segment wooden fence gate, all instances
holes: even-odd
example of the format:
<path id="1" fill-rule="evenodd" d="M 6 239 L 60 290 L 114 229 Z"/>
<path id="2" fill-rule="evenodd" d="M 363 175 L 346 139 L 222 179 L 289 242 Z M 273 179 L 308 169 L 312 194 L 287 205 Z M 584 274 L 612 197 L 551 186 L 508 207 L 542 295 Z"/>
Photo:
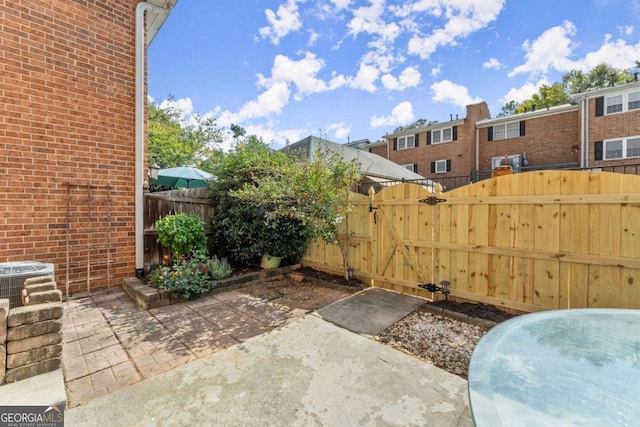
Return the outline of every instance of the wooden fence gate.
<path id="1" fill-rule="evenodd" d="M 537 171 L 493 178 L 435 196 L 415 184 L 400 184 L 389 187 L 370 197 L 354 195 L 355 207 L 348 221 L 349 250 L 348 259 L 357 276 L 373 285 L 430 298 L 442 298 L 419 288 L 419 284 L 451 281 L 452 296 L 526 312 L 558 308 L 603 307 L 640 308 L 640 177 L 604 172 Z M 314 242 L 302 263 L 333 272 L 341 272 L 342 259 L 337 246 Z"/>

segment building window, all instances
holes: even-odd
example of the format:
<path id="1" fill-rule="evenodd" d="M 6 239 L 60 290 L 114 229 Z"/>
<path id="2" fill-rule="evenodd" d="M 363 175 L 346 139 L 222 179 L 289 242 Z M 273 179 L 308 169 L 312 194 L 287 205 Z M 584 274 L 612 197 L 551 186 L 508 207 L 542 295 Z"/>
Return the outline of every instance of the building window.
<path id="1" fill-rule="evenodd" d="M 439 160 L 435 162 L 435 173 L 446 173 L 447 171 L 447 161 L 445 160 Z"/>
<path id="2" fill-rule="evenodd" d="M 606 97 L 606 114 L 611 114 L 623 111 L 623 95 L 616 95 L 612 96 Z"/>
<path id="3" fill-rule="evenodd" d="M 598 116 L 613 114 L 636 110 L 640 109 L 640 91 L 636 91 L 634 92 L 624 93 L 603 97 L 596 98 L 596 111 L 595 115 Z"/>
<path id="4" fill-rule="evenodd" d="M 626 138 L 611 140 L 607 140 L 600 143 L 596 142 L 596 160 L 613 160 L 637 157 L 640 157 L 640 136 L 635 136 Z M 604 155 L 599 155 L 602 151 Z"/>
<path id="5" fill-rule="evenodd" d="M 432 131 L 432 143 L 435 144 L 445 142 L 449 142 L 453 140 L 453 132 L 452 128 L 447 128 L 443 129 L 437 130 Z"/>
<path id="6" fill-rule="evenodd" d="M 500 140 L 512 138 L 525 135 L 525 130 L 524 121 L 515 121 L 517 122 L 512 122 L 496 125 L 489 128 L 489 141 L 496 140 Z"/>
<path id="7" fill-rule="evenodd" d="M 405 164 L 401 165 L 401 166 L 413 172 L 416 172 L 417 170 L 417 165 L 413 164 Z"/>
<path id="8" fill-rule="evenodd" d="M 498 166 L 505 166 L 505 156 L 506 158 L 508 163 L 512 168 L 514 172 L 519 172 L 521 163 L 521 154 L 515 154 L 517 155 L 512 155 L 493 157 L 491 161 L 491 165 L 492 169 Z"/>
<path id="9" fill-rule="evenodd" d="M 631 110 L 640 109 L 640 91 L 638 92 L 634 92 L 629 94 L 628 99 L 628 110 Z"/>
<path id="10" fill-rule="evenodd" d="M 618 159 L 623 158 L 623 140 L 613 140 L 609 141 L 605 141 L 605 160 Z"/>
<path id="11" fill-rule="evenodd" d="M 404 149 L 413 148 L 415 147 L 415 137 L 414 135 L 410 135 L 408 136 L 398 137 L 397 142 L 397 149 L 400 150 Z"/>
<path id="12" fill-rule="evenodd" d="M 626 156 L 627 158 L 632 157 L 640 157 L 640 137 L 634 137 L 636 138 L 631 138 L 627 139 L 626 150 Z"/>

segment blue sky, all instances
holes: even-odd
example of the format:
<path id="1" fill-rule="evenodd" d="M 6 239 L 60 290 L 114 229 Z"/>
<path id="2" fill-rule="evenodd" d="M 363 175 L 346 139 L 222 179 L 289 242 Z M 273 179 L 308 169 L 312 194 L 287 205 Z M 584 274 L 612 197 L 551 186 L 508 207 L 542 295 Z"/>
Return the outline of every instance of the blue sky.
<path id="1" fill-rule="evenodd" d="M 454 115 L 465 116 L 465 105 L 486 100 L 494 117 L 507 100 L 521 101 L 530 97 L 541 84 L 557 82 L 570 69 L 588 70 L 603 61 L 619 68 L 632 68 L 640 56 L 640 0 L 424 0 L 404 1 L 366 0 L 238 0 L 232 1 L 180 0 L 148 50 L 148 93 L 158 103 L 173 95 L 186 120 L 195 112 L 215 117 L 219 127 L 228 129 L 230 124 L 238 124 L 277 148 L 313 134 L 339 143 L 367 138 L 373 141 L 420 118 L 443 121 Z"/>

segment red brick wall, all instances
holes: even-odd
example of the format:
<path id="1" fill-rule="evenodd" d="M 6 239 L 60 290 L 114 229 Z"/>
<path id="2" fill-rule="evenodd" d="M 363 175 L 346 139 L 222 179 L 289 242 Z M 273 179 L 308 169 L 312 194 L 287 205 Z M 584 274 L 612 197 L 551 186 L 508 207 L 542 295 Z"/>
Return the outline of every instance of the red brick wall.
<path id="1" fill-rule="evenodd" d="M 17 0 L 3 3 L 0 10 L 0 171 L 3 187 L 0 191 L 0 262 L 30 260 L 54 263 L 59 287 L 63 289 L 69 271 L 72 291 L 86 290 L 87 265 L 91 262 L 90 276 L 104 278 L 91 280 L 91 290 L 106 285 L 106 263 L 110 260 L 113 285 L 135 272 L 134 152 L 135 148 L 135 0 L 85 1 L 55 0 Z M 89 192 L 88 184 L 112 187 L 95 187 Z M 71 259 L 67 271 L 67 255 Z"/>
<path id="2" fill-rule="evenodd" d="M 393 141 L 390 140 L 389 159 L 399 164 L 418 164 L 417 173 L 428 178 L 438 178 L 468 176 L 475 166 L 475 122 L 479 120 L 489 118 L 489 112 L 486 102 L 467 106 L 467 114 L 462 124 L 457 121 L 450 122 L 457 125 L 457 140 L 450 142 L 426 145 L 428 131 L 440 129 L 447 126 L 446 122 L 439 123 L 419 130 L 419 146 L 411 149 L 393 151 Z M 444 173 L 431 173 L 431 162 L 439 160 L 451 160 L 451 171 Z M 387 158 L 386 147 L 376 147 L 370 151 Z"/>
<path id="3" fill-rule="evenodd" d="M 591 167 L 636 164 L 640 163 L 640 158 L 632 158 L 620 160 L 595 161 L 595 142 L 613 138 L 635 136 L 640 135 L 640 110 L 635 110 L 628 112 L 599 116 L 595 116 L 595 97 L 589 100 L 588 126 L 589 132 L 589 166 Z M 634 91 L 638 90 L 637 86 Z"/>
<path id="4" fill-rule="evenodd" d="M 526 151 L 530 166 L 542 166 L 562 163 L 579 162 L 579 152 L 575 149 L 580 147 L 580 123 L 578 110 L 528 119 L 525 114 L 520 120 L 525 120 L 525 136 L 494 141 L 488 141 L 488 127 L 479 128 L 479 157 L 480 161 L 479 170 L 491 169 L 491 159 L 498 156 L 521 154 Z"/>
<path id="5" fill-rule="evenodd" d="M 373 147 L 369 149 L 370 152 L 378 155 L 385 158 L 388 158 L 387 152 L 387 148 L 388 149 L 386 145 L 382 146 L 379 146 Z"/>

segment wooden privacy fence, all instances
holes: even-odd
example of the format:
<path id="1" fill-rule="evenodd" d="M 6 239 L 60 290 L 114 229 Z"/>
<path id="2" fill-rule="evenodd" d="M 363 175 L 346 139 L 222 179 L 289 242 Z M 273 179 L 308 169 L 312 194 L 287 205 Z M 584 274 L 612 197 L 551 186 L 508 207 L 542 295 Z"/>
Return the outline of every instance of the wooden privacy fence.
<path id="1" fill-rule="evenodd" d="M 451 281 L 451 296 L 527 312 L 549 309 L 599 307 L 640 308 L 640 176 L 604 172 L 554 171 L 548 170 L 523 173 L 492 178 L 435 196 L 416 184 L 400 184 L 389 187 L 370 197 L 354 194 L 355 208 L 348 221 L 349 248 L 348 260 L 358 276 L 373 285 L 430 298 L 443 299 L 420 288 L 419 284 Z M 334 272 L 342 272 L 342 257 L 337 246 L 314 241 L 303 260 L 304 264 Z"/>
<path id="2" fill-rule="evenodd" d="M 145 250 L 144 261 L 145 272 L 149 272 L 154 266 L 161 264 L 163 256 L 170 253 L 157 242 L 157 233 L 155 227 L 156 221 L 169 214 L 183 213 L 196 215 L 200 216 L 204 224 L 204 231 L 208 238 L 210 252 L 212 252 L 212 240 L 213 232 L 211 226 L 211 220 L 214 213 L 214 209 L 211 199 L 211 194 L 208 188 L 189 189 L 165 191 L 153 193 L 145 193 L 144 198 L 144 246 Z"/>

